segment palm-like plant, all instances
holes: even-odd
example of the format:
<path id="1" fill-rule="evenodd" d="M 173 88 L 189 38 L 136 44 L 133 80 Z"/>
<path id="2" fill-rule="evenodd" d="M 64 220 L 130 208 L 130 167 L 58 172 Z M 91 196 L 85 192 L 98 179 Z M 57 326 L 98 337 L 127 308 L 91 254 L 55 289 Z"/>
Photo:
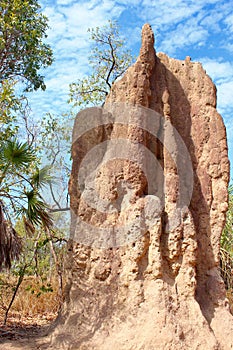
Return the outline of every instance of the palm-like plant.
<path id="1" fill-rule="evenodd" d="M 14 228 L 14 220 L 20 216 L 24 221 L 27 232 L 31 234 L 35 231 L 35 226 L 42 226 L 48 228 L 52 227 L 52 221 L 46 204 L 40 194 L 40 190 L 50 179 L 48 172 L 49 168 L 45 168 L 40 171 L 35 165 L 38 161 L 36 157 L 34 149 L 27 143 L 21 143 L 16 138 L 2 142 L 0 149 L 0 194 L 1 198 L 0 203 L 0 268 L 5 267 L 10 268 L 12 260 L 18 257 L 21 251 L 22 243 Z"/>

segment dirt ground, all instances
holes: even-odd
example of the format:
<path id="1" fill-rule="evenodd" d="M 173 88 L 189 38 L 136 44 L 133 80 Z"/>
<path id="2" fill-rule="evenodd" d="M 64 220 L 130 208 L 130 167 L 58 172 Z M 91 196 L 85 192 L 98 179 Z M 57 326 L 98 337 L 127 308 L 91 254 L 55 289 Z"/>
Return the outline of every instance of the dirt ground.
<path id="1" fill-rule="evenodd" d="M 44 349 L 43 344 L 45 345 L 46 342 L 43 342 L 43 337 L 45 340 L 45 335 L 48 329 L 48 325 L 46 326 L 40 326 L 36 325 L 32 326 L 20 326 L 14 325 L 16 326 L 0 326 L 0 350 L 17 350 L 21 349 L 24 350 Z"/>
<path id="2" fill-rule="evenodd" d="M 53 322 L 56 318 L 56 314 L 47 315 L 43 320 L 43 317 L 38 317 L 38 319 L 24 318 L 23 320 L 19 321 L 13 317 L 9 319 L 7 325 L 0 324 L 0 350 L 39 350 L 43 350 L 48 348 L 48 338 L 45 337 L 49 332 L 50 327 L 52 326 Z"/>

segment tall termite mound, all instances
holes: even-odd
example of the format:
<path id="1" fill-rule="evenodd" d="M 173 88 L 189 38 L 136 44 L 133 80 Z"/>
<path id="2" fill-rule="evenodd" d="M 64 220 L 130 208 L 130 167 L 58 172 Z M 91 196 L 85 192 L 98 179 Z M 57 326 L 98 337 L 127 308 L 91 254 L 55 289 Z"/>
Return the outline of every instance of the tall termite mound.
<path id="1" fill-rule="evenodd" d="M 151 28 L 147 23 L 142 29 L 142 44 L 139 57 L 134 65 L 128 69 L 123 78 L 114 84 L 103 108 L 92 108 L 79 113 L 74 126 L 72 152 L 73 164 L 69 189 L 71 198 L 72 222 L 68 264 L 69 282 L 66 292 L 66 300 L 56 329 L 53 333 L 51 346 L 57 349 L 117 349 L 121 350 L 182 349 L 233 349 L 233 321 L 225 294 L 224 285 L 219 272 L 219 244 L 227 210 L 229 169 L 225 128 L 221 117 L 216 110 L 216 87 L 198 62 L 194 64 L 188 56 L 184 61 L 170 58 L 163 53 L 156 54 L 154 47 L 154 36 Z"/>

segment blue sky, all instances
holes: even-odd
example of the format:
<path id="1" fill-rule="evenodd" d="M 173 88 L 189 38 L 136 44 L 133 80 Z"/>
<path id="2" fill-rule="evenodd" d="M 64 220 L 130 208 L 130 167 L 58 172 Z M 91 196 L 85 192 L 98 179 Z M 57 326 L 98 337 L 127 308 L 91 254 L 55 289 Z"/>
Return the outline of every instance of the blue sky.
<path id="1" fill-rule="evenodd" d="M 68 88 L 69 84 L 88 74 L 88 57 L 90 46 L 88 28 L 105 25 L 109 19 L 118 20 L 122 33 L 127 39 L 128 48 L 132 50 L 135 55 L 139 53 L 141 34 L 141 29 L 144 23 L 150 23 L 155 33 L 155 48 L 157 52 L 164 52 L 170 56 L 182 60 L 191 55 L 192 61 L 200 61 L 217 86 L 218 110 L 223 117 L 227 128 L 229 152 L 230 159 L 233 165 L 233 5 L 232 0 L 178 0 L 174 1 L 166 0 L 128 0 L 124 1 L 104 0 L 77 1 L 69 0 L 40 0 L 43 12 L 49 19 L 48 41 L 54 51 L 55 61 L 53 65 L 45 71 L 45 80 L 47 87 L 46 92 L 37 92 L 32 98 L 33 112 L 38 118 L 48 112 L 58 114 L 67 110 Z M 230 176 L 233 177 L 233 170 Z"/>

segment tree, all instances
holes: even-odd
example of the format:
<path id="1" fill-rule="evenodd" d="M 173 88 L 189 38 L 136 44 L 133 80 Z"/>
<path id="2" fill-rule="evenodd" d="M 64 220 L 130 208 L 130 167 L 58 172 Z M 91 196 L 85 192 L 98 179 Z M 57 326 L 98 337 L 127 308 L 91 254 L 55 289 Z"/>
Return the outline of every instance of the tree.
<path id="1" fill-rule="evenodd" d="M 72 105 L 71 109 L 68 113 L 58 116 L 48 113 L 42 122 L 42 131 L 40 134 L 41 139 L 40 143 L 43 144 L 48 160 L 56 169 L 59 169 L 61 181 L 63 185 L 63 190 L 58 193 L 51 188 L 53 208 L 54 211 L 69 210 L 69 205 L 67 199 L 67 187 L 71 166 L 70 149 L 73 120 L 78 109 L 93 105 L 102 105 L 105 99 L 116 79 L 120 78 L 131 64 L 133 58 L 129 51 L 124 48 L 124 40 L 120 35 L 118 25 L 116 22 L 109 21 L 106 26 L 88 29 L 90 34 L 91 46 L 91 50 L 89 59 L 90 73 L 88 76 L 78 80 L 70 85 L 70 97 L 68 102 Z M 62 193 L 63 199 L 61 197 Z"/>
<path id="2" fill-rule="evenodd" d="M 14 220 L 19 217 L 23 219 L 27 232 L 33 234 L 35 230 L 35 226 L 39 225 L 48 228 L 52 227 L 52 220 L 48 212 L 48 208 L 39 192 L 40 188 L 47 183 L 50 179 L 46 169 L 35 169 L 34 164 L 36 157 L 34 149 L 26 143 L 21 143 L 16 139 L 3 141 L 0 148 L 0 235 L 0 268 L 3 266 L 9 268 L 11 267 L 11 261 L 19 256 L 21 249 L 21 241 L 14 227 Z"/>
<path id="3" fill-rule="evenodd" d="M 46 169 L 39 170 L 40 160 L 37 156 L 32 136 L 31 142 L 26 136 L 26 142 L 19 141 L 22 137 L 19 118 L 23 118 L 25 122 L 24 134 L 30 133 L 27 123 L 26 114 L 28 103 L 26 96 L 26 91 L 45 89 L 44 78 L 39 69 L 49 66 L 53 60 L 51 48 L 43 41 L 46 37 L 46 31 L 48 27 L 47 19 L 40 11 L 40 6 L 37 0 L 0 0 L 0 113 L 0 143 L 0 193 L 1 197 L 0 204 L 0 267 L 10 267 L 13 259 L 18 257 L 22 244 L 14 228 L 14 221 L 19 216 L 23 218 L 28 231 L 33 232 L 37 225 L 51 227 L 52 221 L 48 212 L 48 208 L 40 194 L 41 187 L 44 183 L 46 178 Z M 16 92 L 16 86 L 24 90 L 19 96 Z"/>
<path id="4" fill-rule="evenodd" d="M 63 300 L 63 266 L 65 239 L 62 232 L 58 232 L 41 229 L 37 229 L 33 236 L 29 235 L 22 220 L 17 220 L 15 227 L 19 235 L 23 239 L 24 243 L 23 248 L 19 259 L 13 263 L 11 270 L 12 277 L 9 281 L 8 275 L 1 274 L 0 278 L 1 306 L 5 311 L 4 324 L 6 324 L 9 313 L 19 293 L 23 288 L 22 284 L 26 276 L 29 282 L 23 294 L 30 292 L 32 294 L 36 293 L 36 304 L 40 304 L 40 296 L 44 293 L 53 292 L 57 307 L 60 308 Z M 55 292 L 52 286 L 55 286 L 58 285 Z M 21 313 L 25 312 L 24 308 L 22 308 Z"/>
<path id="5" fill-rule="evenodd" d="M 110 91 L 112 84 L 125 73 L 128 67 L 132 64 L 133 58 L 129 50 L 124 49 L 125 40 L 120 36 L 117 22 L 109 21 L 107 25 L 90 29 L 88 29 L 91 35 L 91 39 L 93 42 L 89 59 L 89 63 L 91 71 L 90 75 L 71 84 L 70 85 L 70 97 L 69 102 L 73 104 L 74 107 L 78 106 L 84 108 L 93 105 L 101 105 Z"/>
<path id="6" fill-rule="evenodd" d="M 40 6 L 37 0 L 0 0 L 0 82 L 7 80 L 20 80 L 26 83 L 26 90 L 42 88 L 43 90 L 45 89 L 44 78 L 39 72 L 40 69 L 51 65 L 53 59 L 51 48 L 46 44 L 43 41 L 46 36 L 46 31 L 48 27 L 47 18 L 40 13 Z"/>
<path id="7" fill-rule="evenodd" d="M 36 231 L 36 226 L 44 227 L 50 238 L 51 247 L 51 233 L 52 220 L 50 216 L 50 211 L 61 211 L 69 208 L 67 203 L 62 207 L 61 198 L 57 198 L 51 178 L 48 173 L 49 167 L 39 170 L 40 157 L 45 155 L 38 153 L 46 149 L 50 165 L 62 169 L 64 192 L 67 188 L 70 160 L 70 156 L 67 146 L 71 141 L 67 127 L 67 114 L 60 118 L 55 117 L 48 113 L 46 117 L 41 124 L 40 140 L 36 142 L 41 144 L 43 149 L 35 149 L 33 142 L 19 142 L 18 133 L 17 113 L 20 109 L 20 114 L 24 116 L 24 107 L 25 95 L 16 97 L 14 86 L 20 81 L 25 83 L 25 90 L 44 88 L 42 77 L 38 73 L 37 67 L 50 64 L 52 59 L 50 48 L 41 44 L 42 35 L 47 27 L 45 18 L 40 15 L 34 17 L 33 12 L 29 11 L 28 17 L 24 18 L 25 14 L 22 1 L 4 1 L 5 27 L 11 29 L 8 43 L 3 51 L 5 60 L 3 60 L 4 68 L 0 72 L 0 82 L 2 82 L 2 88 L 0 96 L 0 107 L 4 118 L 3 122 L 5 130 L 0 151 L 2 155 L 0 159 L 0 185 L 2 220 L 5 226 L 10 228 L 4 238 L 6 242 L 15 242 L 9 249 L 9 244 L 3 244 L 0 254 L 2 266 L 10 267 L 12 259 L 18 257 L 22 243 L 15 230 L 14 223 L 16 219 L 22 220 L 29 235 Z M 122 48 L 124 41 L 119 36 L 119 32 L 116 23 L 109 22 L 108 26 L 89 30 L 93 44 L 89 61 L 92 71 L 89 77 L 72 85 L 76 92 L 71 102 L 76 106 L 84 107 L 90 104 L 102 104 L 114 81 L 124 73 L 133 60 L 130 53 Z M 25 20 L 32 18 L 39 21 L 38 27 L 35 33 L 39 33 L 37 41 L 33 35 L 29 43 L 31 56 L 25 60 L 18 57 L 18 51 L 24 52 L 24 41 L 30 37 L 29 33 L 36 24 L 30 19 L 28 25 L 22 26 L 23 17 Z M 12 19 L 15 15 L 9 17 L 7 13 L 16 9 L 18 16 L 16 28 L 29 28 L 24 38 L 16 35 Z M 41 194 L 41 188 L 46 184 L 50 186 L 51 200 L 49 208 Z M 39 8 L 35 0 L 23 3 L 30 5 L 36 12 Z M 59 262 L 53 253 L 56 266 L 59 271 Z M 40 53 L 37 58 L 33 56 L 37 49 Z M 11 54 L 10 45 L 13 45 L 12 55 L 7 53 L 7 49 Z M 10 64 L 14 53 L 14 65 Z M 70 119 L 74 117 L 71 110 Z M 0 238 L 2 235 L 3 230 L 0 230 Z M 79 82 L 83 86 L 80 90 Z M 41 55 L 47 57 L 43 60 Z M 35 47 L 38 42 L 40 47 Z M 31 69 L 27 70 L 27 64 Z M 17 51 L 14 46 L 18 45 Z"/>
<path id="8" fill-rule="evenodd" d="M 46 37 L 46 31 L 48 27 L 47 19 L 40 11 L 40 6 L 37 0 L 0 0 L 0 112 L 0 141 L 8 139 L 17 134 L 19 127 L 19 118 L 25 118 L 28 107 L 28 101 L 25 95 L 26 91 L 40 88 L 45 89 L 44 77 L 40 72 L 40 68 L 45 68 L 52 64 L 53 58 L 52 51 L 49 45 L 45 44 L 43 41 Z M 18 87 L 24 91 L 20 94 L 15 93 Z M 24 132 L 28 133 L 28 127 Z"/>

